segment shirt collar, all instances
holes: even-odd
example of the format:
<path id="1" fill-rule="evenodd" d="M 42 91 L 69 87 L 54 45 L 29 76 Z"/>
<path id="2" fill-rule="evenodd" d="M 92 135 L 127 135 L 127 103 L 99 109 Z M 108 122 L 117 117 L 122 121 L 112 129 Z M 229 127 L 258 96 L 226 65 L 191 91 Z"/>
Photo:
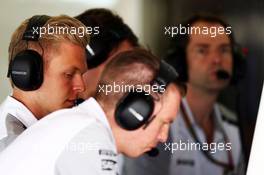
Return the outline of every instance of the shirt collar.
<path id="1" fill-rule="evenodd" d="M 223 121 L 222 120 L 221 113 L 219 107 L 217 103 L 215 103 L 213 109 L 213 115 L 215 124 L 215 128 L 222 131 L 222 126 L 223 128 L 222 123 Z M 184 99 L 183 97 L 182 102 L 183 106 L 185 109 L 188 116 L 187 116 L 189 119 L 193 127 L 194 126 L 199 127 L 197 123 L 194 118 L 192 111 L 191 111 L 188 103 L 185 97 Z"/>
<path id="2" fill-rule="evenodd" d="M 8 96 L 6 102 L 6 103 L 8 110 L 7 112 L 14 116 L 15 117 L 20 121 L 27 127 L 31 126 L 32 125 L 37 122 L 37 120 L 36 118 L 28 108 L 22 103 L 17 100 L 11 96 Z"/>

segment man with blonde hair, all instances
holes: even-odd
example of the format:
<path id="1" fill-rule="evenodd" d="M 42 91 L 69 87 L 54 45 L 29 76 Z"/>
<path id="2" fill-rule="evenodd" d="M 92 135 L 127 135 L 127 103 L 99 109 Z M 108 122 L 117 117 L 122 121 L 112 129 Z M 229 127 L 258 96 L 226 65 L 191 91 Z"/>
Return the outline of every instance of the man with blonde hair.
<path id="1" fill-rule="evenodd" d="M 113 58 L 106 66 L 99 81 L 95 98 L 91 97 L 76 107 L 69 109 L 60 110 L 50 114 L 28 129 L 24 132 L 6 149 L 0 155 L 0 173 L 7 175 L 12 175 L 16 174 L 25 175 L 85 175 L 89 174 L 106 175 L 117 175 L 117 154 L 122 153 L 131 157 L 136 157 L 150 150 L 158 144 L 156 143 L 166 141 L 170 124 L 174 119 L 178 110 L 181 98 L 181 93 L 184 90 L 178 80 L 179 74 L 169 65 L 165 62 L 158 59 L 147 51 L 138 49 L 131 50 L 120 53 Z M 133 90 L 111 90 L 107 95 L 104 86 L 114 86 L 114 84 L 121 86 L 126 85 L 137 87 Z M 144 89 L 148 84 L 152 89 Z"/>
<path id="2" fill-rule="evenodd" d="M 79 93 L 85 90 L 84 84 L 82 78 L 82 74 L 87 70 L 85 49 L 90 37 L 85 33 L 78 33 L 79 29 L 86 27 L 76 19 L 63 15 L 54 17 L 50 17 L 45 15 L 36 15 L 24 21 L 16 30 L 13 34 L 11 40 L 9 47 L 9 63 L 8 76 L 10 79 L 12 87 L 12 94 L 7 97 L 0 107 L 0 151 L 3 149 L 21 133 L 27 128 L 46 115 L 54 111 L 59 109 L 72 107 Z"/>

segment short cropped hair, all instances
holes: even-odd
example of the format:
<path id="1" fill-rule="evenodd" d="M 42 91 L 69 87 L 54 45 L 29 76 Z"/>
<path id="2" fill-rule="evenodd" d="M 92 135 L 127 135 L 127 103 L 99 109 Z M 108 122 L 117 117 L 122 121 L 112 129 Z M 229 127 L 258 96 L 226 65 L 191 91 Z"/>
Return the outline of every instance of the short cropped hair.
<path id="1" fill-rule="evenodd" d="M 140 48 L 136 48 L 136 49 L 129 51 L 122 52 L 116 55 L 115 58 L 110 61 L 106 66 L 102 74 L 98 84 L 95 97 L 98 101 L 102 101 L 105 105 L 113 107 L 112 105 L 116 105 L 118 101 L 122 98 L 126 92 L 111 92 L 107 96 L 104 92 L 100 92 L 100 86 L 117 84 L 120 85 L 143 85 L 150 84 L 158 72 L 160 64 L 160 59 L 156 57 L 149 52 Z"/>

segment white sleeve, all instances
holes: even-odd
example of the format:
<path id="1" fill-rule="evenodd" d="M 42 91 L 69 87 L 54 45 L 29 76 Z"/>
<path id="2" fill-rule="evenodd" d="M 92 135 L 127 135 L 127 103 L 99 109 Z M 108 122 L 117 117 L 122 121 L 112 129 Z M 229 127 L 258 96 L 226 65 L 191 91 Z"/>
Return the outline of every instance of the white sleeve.
<path id="1" fill-rule="evenodd" d="M 84 129 L 75 136 L 69 143 L 60 155 L 56 162 L 55 169 L 55 174 L 58 175 L 88 175 L 86 174 L 93 175 L 117 175 L 117 156 L 114 145 L 113 145 L 105 128 L 104 128 L 99 124 L 95 124 Z"/>

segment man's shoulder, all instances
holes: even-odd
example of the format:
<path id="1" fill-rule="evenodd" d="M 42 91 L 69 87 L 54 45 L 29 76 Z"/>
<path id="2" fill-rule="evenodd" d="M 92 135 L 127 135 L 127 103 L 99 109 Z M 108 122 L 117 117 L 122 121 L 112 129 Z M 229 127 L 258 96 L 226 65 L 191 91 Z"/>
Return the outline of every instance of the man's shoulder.
<path id="1" fill-rule="evenodd" d="M 8 96 L 1 104 L 0 107 L 0 140 L 4 138 L 8 140 L 10 140 L 6 137 L 9 137 L 10 134 L 14 135 L 13 134 L 19 135 L 26 127 L 20 119 L 21 117 L 22 119 L 24 115 L 22 114 L 27 113 L 27 111 L 25 112 L 26 109 L 22 107 L 20 103 L 11 97 Z M 21 129 L 22 127 L 22 131 Z"/>
<path id="2" fill-rule="evenodd" d="M 7 113 L 13 109 L 13 106 L 17 106 L 17 104 L 12 101 L 14 100 L 10 99 L 12 98 L 8 96 L 0 105 L 0 116 L 1 118 Z"/>
<path id="3" fill-rule="evenodd" d="M 89 156 L 94 158 L 105 157 L 103 153 L 107 152 L 106 157 L 116 157 L 117 155 L 115 143 L 113 141 L 106 128 L 96 121 L 95 123 L 84 128 L 73 137 L 68 143 L 64 152 L 66 151 L 66 154 L 70 153 L 68 152 L 74 152 L 74 154 L 84 154 L 91 155 Z M 107 155 L 110 154 L 112 155 Z"/>
<path id="4" fill-rule="evenodd" d="M 5 148 L 18 136 L 23 132 L 26 128 L 21 121 L 20 121 L 15 117 L 10 114 L 7 114 L 5 124 L 7 125 L 2 125 L 0 139 L 0 152 Z"/>
<path id="5" fill-rule="evenodd" d="M 219 104 L 218 102 L 218 106 L 221 113 L 222 120 L 226 123 L 232 126 L 233 126 L 237 127 L 238 125 L 238 119 L 236 113 L 228 108 L 222 104 Z"/>
<path id="6" fill-rule="evenodd" d="M 64 128 L 67 128 L 67 126 L 74 126 L 74 124 L 86 122 L 87 126 L 88 125 L 93 122 L 95 122 L 96 119 L 91 112 L 87 111 L 79 110 L 79 108 L 78 107 L 74 107 L 72 108 L 67 108 L 58 110 L 51 113 L 46 116 L 37 122 L 34 126 L 37 127 L 39 125 L 45 125 L 49 124 L 50 127 L 57 127 L 62 124 L 64 125 Z"/>
<path id="7" fill-rule="evenodd" d="M 103 124 L 98 121 L 96 121 L 84 128 L 75 135 L 68 143 L 65 148 L 60 154 L 56 161 L 55 170 L 59 173 L 63 174 L 65 172 L 73 171 L 77 174 L 81 174 L 94 173 L 102 174 L 107 173 L 111 173 L 116 171 L 117 158 L 117 154 L 116 147 L 107 128 Z"/>

